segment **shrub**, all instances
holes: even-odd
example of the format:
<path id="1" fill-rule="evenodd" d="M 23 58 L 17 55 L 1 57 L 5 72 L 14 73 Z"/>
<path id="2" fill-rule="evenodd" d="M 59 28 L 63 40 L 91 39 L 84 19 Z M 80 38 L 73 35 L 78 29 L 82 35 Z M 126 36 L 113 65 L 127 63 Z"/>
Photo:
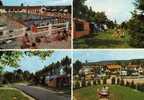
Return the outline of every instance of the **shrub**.
<path id="1" fill-rule="evenodd" d="M 121 78 L 120 85 L 124 86 L 125 84 L 124 85 L 124 80 L 122 79 Z"/>
<path id="2" fill-rule="evenodd" d="M 107 79 L 105 77 L 103 80 L 103 84 L 107 84 Z"/>
<path id="3" fill-rule="evenodd" d="M 98 78 L 97 82 L 100 86 L 101 83 L 101 80 L 99 79 Z"/>
<path id="4" fill-rule="evenodd" d="M 127 88 L 128 86 L 129 88 L 130 84 L 127 80 L 126 85 Z"/>
<path id="5" fill-rule="evenodd" d="M 94 81 L 94 85 L 96 85 L 97 84 L 95 79 Z"/>
<path id="6" fill-rule="evenodd" d="M 130 87 L 134 89 L 136 89 L 136 84 L 135 86 L 134 81 L 132 81 Z"/>
<path id="7" fill-rule="evenodd" d="M 113 84 L 115 84 L 116 80 L 115 77 L 112 77 L 111 82 Z"/>
<path id="8" fill-rule="evenodd" d="M 88 82 L 88 86 L 91 86 L 91 82 L 89 80 Z"/>
<path id="9" fill-rule="evenodd" d="M 86 84 L 85 80 L 82 80 L 82 87 L 85 87 L 86 85 Z"/>
<path id="10" fill-rule="evenodd" d="M 118 77 L 117 82 L 118 86 L 120 83 L 120 79 Z"/>
<path id="11" fill-rule="evenodd" d="M 78 80 L 75 85 L 76 90 L 77 89 L 80 88 L 80 85 Z"/>

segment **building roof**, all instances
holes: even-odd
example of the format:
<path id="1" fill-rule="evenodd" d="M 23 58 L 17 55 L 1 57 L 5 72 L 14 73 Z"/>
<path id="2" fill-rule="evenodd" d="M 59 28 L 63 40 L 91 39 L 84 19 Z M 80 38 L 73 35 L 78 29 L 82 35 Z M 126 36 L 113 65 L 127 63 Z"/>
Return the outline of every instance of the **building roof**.
<path id="1" fill-rule="evenodd" d="M 131 68 L 136 68 L 140 66 L 138 65 L 136 65 L 130 64 L 126 67 Z"/>
<path id="2" fill-rule="evenodd" d="M 122 67 L 121 65 L 115 64 L 110 64 L 105 66 L 109 69 L 118 69 Z"/>

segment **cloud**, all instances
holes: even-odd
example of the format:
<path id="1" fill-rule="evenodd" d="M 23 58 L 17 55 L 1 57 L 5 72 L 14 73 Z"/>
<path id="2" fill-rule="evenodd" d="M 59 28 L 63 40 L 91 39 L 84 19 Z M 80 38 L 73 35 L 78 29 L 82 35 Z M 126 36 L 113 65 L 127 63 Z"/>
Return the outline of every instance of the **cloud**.
<path id="1" fill-rule="evenodd" d="M 123 21 L 130 19 L 131 15 L 131 13 L 134 9 L 134 7 L 133 2 L 136 0 L 87 0 L 85 4 L 89 7 L 91 6 L 94 11 L 104 11 L 108 17 L 109 19 L 116 20 L 120 23 Z"/>

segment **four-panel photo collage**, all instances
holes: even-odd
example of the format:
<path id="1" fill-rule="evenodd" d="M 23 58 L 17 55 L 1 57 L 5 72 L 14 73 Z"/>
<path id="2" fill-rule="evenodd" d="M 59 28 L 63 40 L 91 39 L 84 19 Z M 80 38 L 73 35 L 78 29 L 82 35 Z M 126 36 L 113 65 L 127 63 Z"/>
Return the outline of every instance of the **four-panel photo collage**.
<path id="1" fill-rule="evenodd" d="M 0 0 L 0 100 L 144 100 L 144 26 L 144 0 Z"/>

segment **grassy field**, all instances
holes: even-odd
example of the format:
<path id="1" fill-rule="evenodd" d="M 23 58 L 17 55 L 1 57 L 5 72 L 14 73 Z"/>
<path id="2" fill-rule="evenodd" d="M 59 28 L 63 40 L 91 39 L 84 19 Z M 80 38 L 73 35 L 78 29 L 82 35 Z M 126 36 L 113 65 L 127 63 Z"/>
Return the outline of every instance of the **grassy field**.
<path id="1" fill-rule="evenodd" d="M 0 89 L 0 100 L 30 100 L 28 98 L 23 95 L 23 94 L 18 91 L 14 89 Z"/>
<path id="2" fill-rule="evenodd" d="M 140 92 L 130 88 L 121 86 L 112 85 L 111 87 L 110 85 L 110 99 L 108 100 L 144 100 L 144 93 L 142 92 Z M 99 100 L 99 99 L 96 94 L 97 94 L 96 91 L 97 89 L 101 87 L 102 86 L 92 86 L 94 87 L 89 87 L 83 88 L 76 90 L 74 90 L 74 96 L 76 99 L 77 100 Z"/>
<path id="3" fill-rule="evenodd" d="M 108 31 L 96 33 L 92 33 L 88 36 L 87 36 L 77 39 L 74 40 L 74 48 L 130 48 L 129 44 L 128 43 L 128 39 L 129 41 L 130 37 L 127 32 L 126 30 L 125 32 L 125 36 L 123 37 L 117 37 L 113 36 L 113 32 L 115 31 L 112 30 L 108 30 Z"/>

